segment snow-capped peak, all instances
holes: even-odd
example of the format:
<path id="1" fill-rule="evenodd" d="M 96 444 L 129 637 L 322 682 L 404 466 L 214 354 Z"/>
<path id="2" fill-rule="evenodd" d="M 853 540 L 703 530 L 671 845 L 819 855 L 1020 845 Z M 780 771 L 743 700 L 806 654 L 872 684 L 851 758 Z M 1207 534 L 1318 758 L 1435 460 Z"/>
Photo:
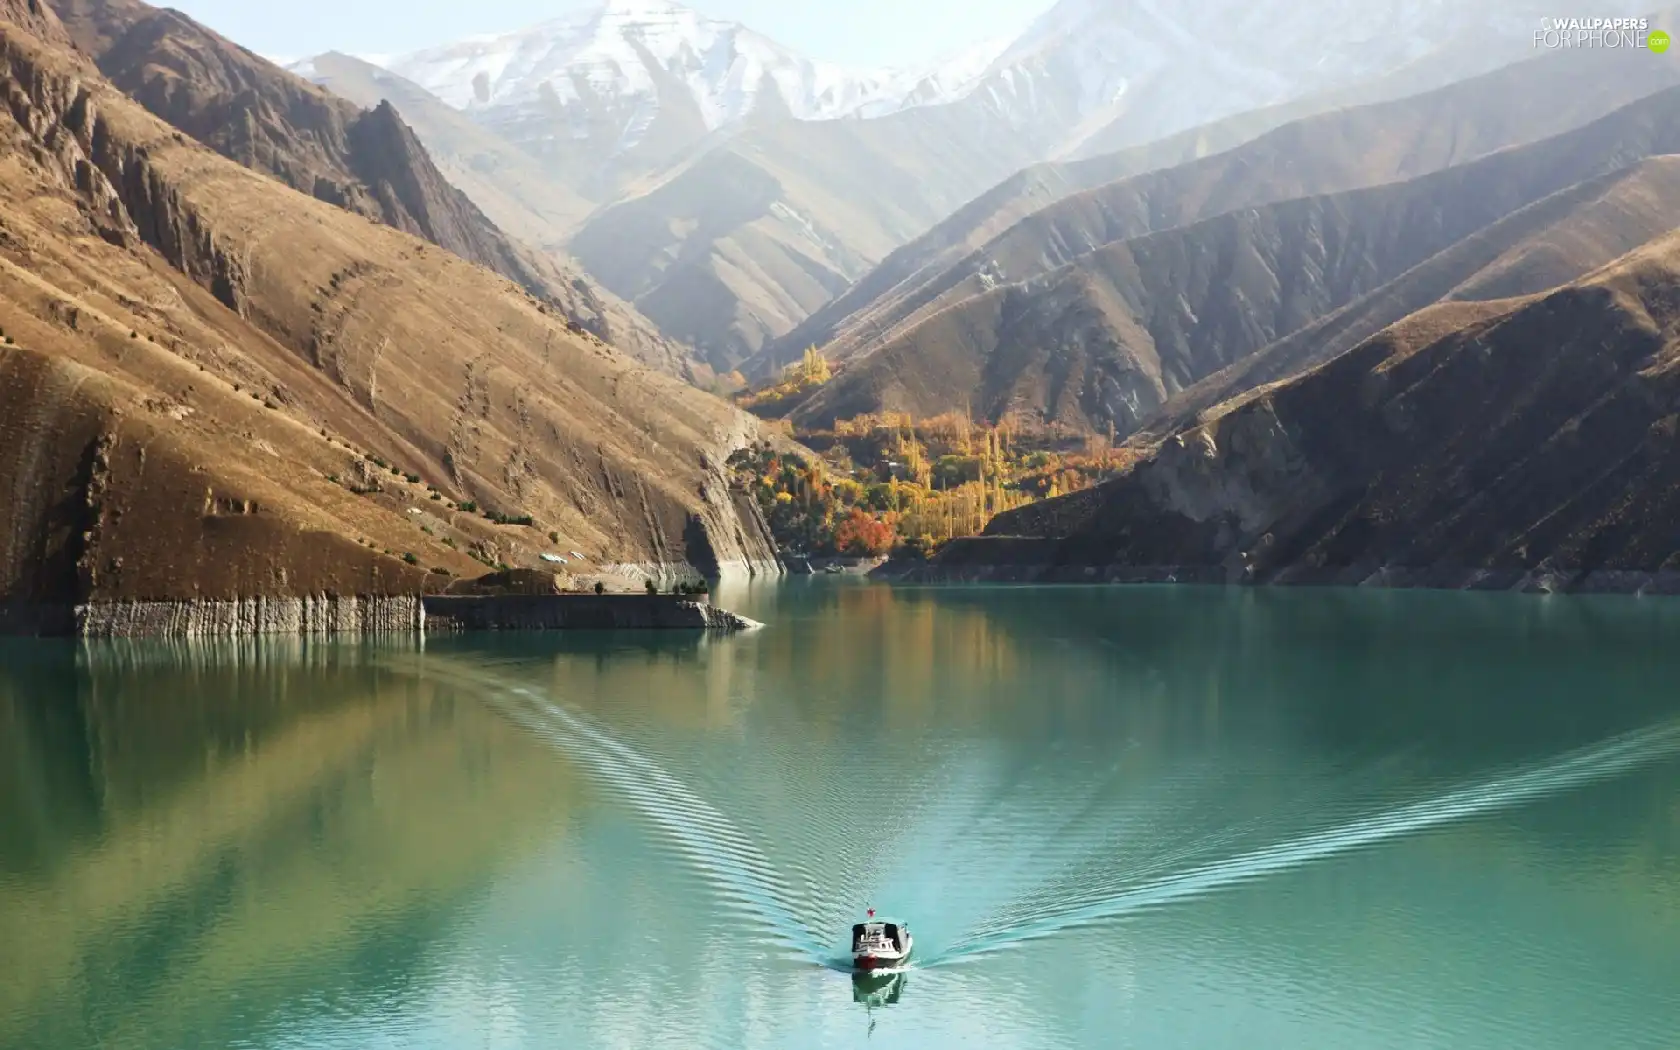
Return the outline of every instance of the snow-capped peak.
<path id="1" fill-rule="evenodd" d="M 658 98 L 661 87 L 684 86 L 710 129 L 740 121 L 757 107 L 765 87 L 772 84 L 795 118 L 816 119 L 843 115 L 890 96 L 903 78 L 892 71 L 849 68 L 807 60 L 739 24 L 712 18 L 670 0 L 610 0 L 603 6 L 554 19 L 531 28 L 497 36 L 473 38 L 391 59 L 386 67 L 424 87 L 459 109 L 473 109 L 528 105 L 541 100 L 547 104 L 621 107 Z"/>

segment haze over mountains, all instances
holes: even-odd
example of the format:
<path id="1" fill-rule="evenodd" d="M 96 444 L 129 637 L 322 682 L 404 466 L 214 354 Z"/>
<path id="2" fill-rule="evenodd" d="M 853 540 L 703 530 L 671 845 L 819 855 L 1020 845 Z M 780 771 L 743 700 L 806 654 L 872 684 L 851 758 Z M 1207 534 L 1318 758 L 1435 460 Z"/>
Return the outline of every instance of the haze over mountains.
<path id="1" fill-rule="evenodd" d="M 1222 154 L 1075 195 L 1041 210 L 943 271 L 922 271 L 873 314 L 864 313 L 828 345 L 839 360 L 865 355 L 794 416 L 813 425 L 883 409 L 930 415 L 968 405 L 987 419 L 1020 412 L 1088 429 L 1128 434 L 1171 395 L 1379 286 L 1517 208 L 1638 159 L 1680 148 L 1663 115 L 1680 76 L 1676 63 L 1659 60 L 1635 66 L 1608 52 L 1568 52 L 1537 59 L 1427 94 L 1302 120 Z M 1627 109 L 1573 132 L 1552 134 L 1611 111 L 1630 98 Z M 1553 137 L 1518 148 L 1532 136 Z"/>
<path id="2" fill-rule="evenodd" d="M 817 343 L 837 374 L 786 406 L 797 429 L 883 411 L 1027 420 L 1130 441 L 1138 465 L 1093 491 L 1033 505 L 994 520 L 991 540 L 947 547 L 931 574 L 1177 572 L 1250 580 L 1438 569 L 1508 573 L 1659 572 L 1675 553 L 1670 478 L 1680 185 L 1680 59 L 1640 49 L 1533 52 L 1531 5 L 1379 2 L 1353 23 L 1328 9 L 1061 0 L 1021 36 L 912 73 L 837 70 L 669 2 L 618 2 L 527 31 L 371 63 L 326 53 L 285 71 L 177 13 L 113 0 L 0 0 L 1 113 L 0 342 L 0 486 L 9 492 L 0 601 L 389 592 L 486 564 L 531 563 L 550 533 L 595 558 L 655 567 L 773 567 L 772 541 L 752 499 L 730 490 L 724 460 L 772 431 L 701 388 L 734 368 L 762 377 Z"/>
<path id="3" fill-rule="evenodd" d="M 1526 0 L 1479 5 L 1385 1 L 1350 15 L 1311 7 L 1236 4 L 1153 4 L 1060 0 L 1015 40 L 990 43 L 920 71 L 847 71 L 808 61 L 739 26 L 712 20 L 666 0 L 618 1 L 509 36 L 451 44 L 387 60 L 388 69 L 539 159 L 552 176 L 597 207 L 567 245 L 588 271 L 719 370 L 739 365 L 838 295 L 891 252 L 1029 164 L 1131 147 L 1265 106 L 1285 106 L 1318 95 L 1330 106 L 1338 93 L 1410 71 L 1427 84 L 1436 67 L 1483 71 L 1479 63 L 1525 44 L 1543 6 Z M 319 59 L 294 67 L 321 76 Z"/>

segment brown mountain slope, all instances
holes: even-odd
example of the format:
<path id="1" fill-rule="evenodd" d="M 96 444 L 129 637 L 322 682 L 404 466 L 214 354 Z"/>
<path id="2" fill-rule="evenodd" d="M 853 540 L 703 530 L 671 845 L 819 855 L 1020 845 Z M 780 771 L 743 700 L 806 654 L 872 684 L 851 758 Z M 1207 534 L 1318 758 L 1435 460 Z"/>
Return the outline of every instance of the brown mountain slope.
<path id="1" fill-rule="evenodd" d="M 999 517 L 984 540 L 950 551 L 951 567 L 1014 560 L 1021 575 L 1156 574 L 1181 566 L 1179 577 L 1266 581 L 1382 582 L 1458 586 L 1624 589 L 1642 583 L 1615 574 L 1680 570 L 1680 234 L 1670 234 L 1574 284 L 1452 331 L 1409 340 L 1391 331 L 1288 383 L 1265 389 L 1174 438 L 1128 475 L 1095 489 Z M 1006 542 L 1004 536 L 1047 537 L 1042 541 Z"/>
<path id="2" fill-rule="evenodd" d="M 502 229 L 518 237 L 522 242 L 551 253 L 562 250 L 565 240 L 598 204 L 579 195 L 542 167 L 540 162 L 412 82 L 352 56 L 331 52 L 309 60 L 305 74 L 311 82 L 368 110 L 387 102 L 396 107 L 424 143 L 440 170 Z"/>
<path id="3" fill-rule="evenodd" d="M 115 85 L 159 117 L 235 161 L 276 178 L 299 191 L 425 239 L 503 275 L 564 310 L 570 318 L 650 364 L 678 375 L 685 370 L 686 352 L 575 273 L 566 273 L 509 237 L 441 173 L 419 139 L 389 102 L 381 101 L 366 110 L 273 65 L 175 11 L 154 8 L 137 0 L 54 0 L 69 33 Z"/>
<path id="4" fill-rule="evenodd" d="M 763 532 L 731 502 L 720 464 L 756 431 L 744 415 L 571 330 L 554 312 L 502 278 L 415 238 L 289 190 L 204 148 L 134 105 L 84 60 L 0 21 L 0 195 L 0 429 L 0 604 L 106 598 L 213 598 L 414 592 L 431 565 L 471 573 L 468 549 L 490 560 L 532 565 L 553 530 L 561 546 L 603 560 L 748 566 L 771 558 Z M 376 465 L 370 456 L 434 482 L 444 495 L 507 515 L 533 515 L 532 527 L 493 524 Z"/>
<path id="5" fill-rule="evenodd" d="M 56 44 L 65 45 L 71 43 L 65 29 L 44 0 L 0 0 L 0 21 L 7 21 L 29 32 L 43 40 Z"/>
<path id="6" fill-rule="evenodd" d="M 1005 176 L 1036 160 L 1033 143 L 1000 139 L 953 107 L 930 107 L 870 120 L 799 121 L 767 118 L 719 145 L 709 142 L 633 195 L 593 215 L 570 241 L 567 249 L 609 289 L 633 303 L 671 336 L 693 346 L 716 368 L 732 367 L 785 333 L 893 250 Z"/>
<path id="7" fill-rule="evenodd" d="M 1320 114 L 1284 125 L 1228 151 L 1067 195 L 996 232 L 981 245 L 970 231 L 991 230 L 1017 207 L 1010 191 L 959 213 L 873 272 L 774 346 L 758 369 L 787 360 L 814 342 L 838 361 L 860 356 L 941 310 L 1002 284 L 1030 279 L 1106 244 L 1195 222 L 1223 212 L 1412 178 L 1581 126 L 1632 101 L 1680 83 L 1680 59 L 1644 53 L 1574 50 L 1555 52 L 1423 94 Z M 1075 182 L 1090 178 L 1112 163 L 1120 174 L 1148 151 L 1064 166 L 1060 177 Z"/>
<path id="8" fill-rule="evenodd" d="M 1250 390 L 1294 376 L 1367 340 L 1392 323 L 1454 324 L 1485 312 L 1482 305 L 1552 290 L 1606 264 L 1674 227 L 1680 208 L 1680 158 L 1668 154 L 1572 187 L 1516 212 L 1316 322 L 1203 379 L 1170 399 L 1132 440 L 1141 448 L 1198 422 L 1201 414 Z"/>
<path id="9" fill-rule="evenodd" d="M 1080 427 L 1129 433 L 1176 393 L 1387 283 L 1428 258 L 1536 200 L 1646 157 L 1680 150 L 1680 87 L 1641 100 L 1571 132 L 1403 183 L 1288 201 L 1110 245 L 1036 281 L 1007 285 L 936 314 L 847 369 L 795 412 L 796 422 L 813 425 L 881 408 L 927 415 L 968 405 L 988 418 L 1024 411 Z"/>
<path id="10" fill-rule="evenodd" d="M 650 365 L 697 383 L 707 382 L 709 370 L 697 367 L 689 348 L 665 336 L 651 320 L 589 276 L 564 250 L 565 240 L 595 205 L 570 190 L 530 156 L 412 83 L 353 57 L 331 53 L 311 59 L 311 79 L 325 89 L 369 109 L 393 104 L 420 137 L 441 172 L 498 226 L 540 252 L 561 276 L 560 297 L 568 313 L 589 330 Z"/>

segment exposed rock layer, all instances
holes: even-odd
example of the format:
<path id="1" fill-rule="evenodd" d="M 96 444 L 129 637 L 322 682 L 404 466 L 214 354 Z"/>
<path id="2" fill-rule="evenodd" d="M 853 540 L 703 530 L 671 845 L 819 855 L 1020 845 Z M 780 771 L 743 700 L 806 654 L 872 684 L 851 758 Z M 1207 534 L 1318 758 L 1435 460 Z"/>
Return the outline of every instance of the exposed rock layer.
<path id="1" fill-rule="evenodd" d="M 1667 589 L 1680 567 L 1680 234 L 1670 234 L 1553 293 L 1505 302 L 1490 314 L 1428 337 L 1399 326 L 1299 377 L 1223 406 L 1199 425 L 1175 434 L 1127 475 L 1091 490 L 1003 514 L 988 527 L 989 538 L 952 546 L 927 572 L 994 575 L 989 565 L 1015 565 L 1023 578 L 1136 574 L 1157 578 L 1176 566 L 1200 579 L 1281 583 L 1342 582 L 1603 590 Z"/>
<path id="2" fill-rule="evenodd" d="M 644 369 L 494 274 L 392 228 L 371 223 L 232 163 L 141 110 L 68 49 L 0 20 L 0 494 L 0 603 L 14 608 L 133 602 L 412 596 L 495 562 L 533 565 L 544 549 L 586 549 L 595 561 L 708 562 L 776 573 L 775 552 L 727 498 L 723 462 L 759 432 L 750 417 L 669 377 Z"/>

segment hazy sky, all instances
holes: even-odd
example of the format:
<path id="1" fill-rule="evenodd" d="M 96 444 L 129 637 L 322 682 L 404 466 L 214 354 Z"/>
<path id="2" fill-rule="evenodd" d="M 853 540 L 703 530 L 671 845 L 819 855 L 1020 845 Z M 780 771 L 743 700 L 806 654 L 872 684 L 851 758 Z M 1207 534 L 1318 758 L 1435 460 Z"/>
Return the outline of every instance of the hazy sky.
<path id="1" fill-rule="evenodd" d="M 270 56 L 294 58 L 332 49 L 350 53 L 400 53 L 466 36 L 522 28 L 572 9 L 594 6 L 596 0 L 283 0 L 162 0 L 254 51 Z M 966 47 L 988 37 L 1021 29 L 1051 0 L 683 0 L 692 7 L 714 17 L 738 21 L 811 58 L 867 67 L 914 65 Z"/>

